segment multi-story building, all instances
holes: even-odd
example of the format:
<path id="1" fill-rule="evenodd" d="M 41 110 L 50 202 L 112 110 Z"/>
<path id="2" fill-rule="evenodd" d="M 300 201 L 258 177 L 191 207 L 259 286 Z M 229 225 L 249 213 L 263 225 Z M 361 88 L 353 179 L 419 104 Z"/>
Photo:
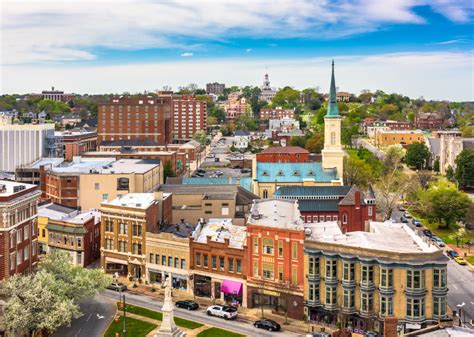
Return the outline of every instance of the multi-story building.
<path id="1" fill-rule="evenodd" d="M 54 137 L 55 137 L 56 151 L 55 157 L 63 157 L 67 161 L 71 161 L 74 156 L 80 156 L 85 152 L 92 151 L 96 151 L 97 141 L 97 131 L 89 131 L 85 129 L 73 129 L 75 130 L 57 131 L 55 132 Z"/>
<path id="2" fill-rule="evenodd" d="M 232 225 L 232 219 L 211 219 L 207 222 L 200 222 L 193 233 L 190 243 L 190 267 L 193 273 L 194 291 L 195 296 L 203 297 L 228 303 L 237 303 L 245 308 L 247 305 L 247 289 L 245 281 L 245 275 L 247 275 L 246 242 L 246 226 Z"/>
<path id="3" fill-rule="evenodd" d="M 173 105 L 174 109 L 173 116 L 173 138 L 180 140 L 187 139 L 187 140 L 191 139 L 196 132 L 201 131 L 206 132 L 207 124 L 207 100 L 199 100 L 191 96 L 173 96 Z"/>
<path id="4" fill-rule="evenodd" d="M 270 83 L 268 74 L 266 73 L 264 77 L 264 81 L 261 87 L 261 92 L 259 98 L 259 100 L 264 101 L 271 103 L 277 92 L 276 88 L 272 88 Z"/>
<path id="5" fill-rule="evenodd" d="M 474 138 L 465 138 L 459 137 L 455 135 L 449 134 L 441 134 L 439 142 L 439 162 L 440 172 L 445 175 L 450 166 L 454 171 L 456 168 L 456 159 L 459 154 L 465 149 L 474 149 Z"/>
<path id="6" fill-rule="evenodd" d="M 263 121 L 263 120 L 276 119 L 288 118 L 293 119 L 294 117 L 294 110 L 292 109 L 284 109 L 281 107 L 278 107 L 274 108 L 264 108 L 260 110 L 260 120 Z"/>
<path id="7" fill-rule="evenodd" d="M 391 317 L 398 319 L 399 325 L 405 326 L 411 324 L 421 327 L 447 317 L 447 260 L 442 251 L 417 234 L 407 224 L 369 222 L 368 231 L 343 234 L 336 222 L 307 224 L 305 231 L 305 295 L 304 311 L 311 325 L 316 332 L 323 326 L 330 330 L 334 330 L 338 321 L 345 327 L 349 327 L 355 332 L 363 335 L 365 331 L 383 332 L 384 318 Z"/>
<path id="8" fill-rule="evenodd" d="M 54 124 L 41 124 L 35 125 L 31 124 L 25 125 L 18 125 L 6 124 L 0 126 L 0 171 L 14 172 L 18 166 L 25 166 L 30 164 L 43 157 L 47 157 L 54 156 L 55 145 L 54 142 Z"/>
<path id="9" fill-rule="evenodd" d="M 127 159 L 116 160 L 112 158 L 88 158 L 74 157 L 72 162 L 62 164 L 55 166 L 40 167 L 40 184 L 43 194 L 43 199 L 48 199 L 54 203 L 86 211 L 99 208 L 102 201 L 112 200 L 121 195 L 128 193 L 138 193 L 151 192 L 163 183 L 163 168 L 159 160 Z"/>
<path id="10" fill-rule="evenodd" d="M 291 118 L 283 118 L 279 119 L 269 119 L 269 126 L 265 133 L 267 137 L 279 142 L 282 146 L 286 146 L 288 144 L 291 137 L 303 137 L 304 134 L 300 127 L 299 121 Z"/>
<path id="11" fill-rule="evenodd" d="M 349 102 L 352 95 L 351 93 L 347 92 L 337 92 L 336 97 L 338 102 Z"/>
<path id="12" fill-rule="evenodd" d="M 158 97 L 150 96 L 128 96 L 124 97 L 112 97 L 109 102 L 100 104 L 98 108 L 98 123 L 97 128 L 99 145 L 105 141 L 126 140 L 153 141 L 160 144 L 167 144 L 172 142 L 172 133 L 173 129 L 172 122 L 172 96 L 162 96 Z"/>
<path id="13" fill-rule="evenodd" d="M 225 87 L 225 84 L 223 83 L 213 82 L 215 83 L 207 83 L 206 86 L 206 92 L 207 94 L 211 94 L 219 96 L 219 95 L 223 95 Z"/>
<path id="14" fill-rule="evenodd" d="M 188 222 L 189 223 L 196 223 L 202 219 L 206 221 L 212 218 L 226 218 L 233 219 L 234 224 L 239 225 L 244 225 L 254 199 L 258 199 L 258 197 L 241 187 L 236 185 L 202 185 L 180 184 L 164 184 L 159 187 L 159 191 L 173 194 L 172 223 Z"/>
<path id="15" fill-rule="evenodd" d="M 22 184 L 10 181 L 0 180 L 0 223 L 0 251 L 2 252 L 0 256 L 0 281 L 16 274 L 32 272 L 36 266 L 38 258 L 37 239 L 37 206 L 41 194 L 38 190 L 36 185 Z"/>
<path id="16" fill-rule="evenodd" d="M 38 98 L 51 100 L 56 101 L 66 102 L 70 101 L 74 99 L 74 94 L 65 94 L 64 91 L 56 90 L 55 91 L 55 87 L 52 87 L 51 90 L 43 90 L 41 94 L 31 94 L 30 97 L 34 98 Z"/>
<path id="17" fill-rule="evenodd" d="M 15 176 L 14 180 L 18 182 L 37 185 L 40 186 L 41 184 L 41 177 L 40 168 L 41 166 L 46 167 L 54 167 L 59 165 L 64 162 L 64 158 L 42 158 L 29 165 L 25 166 L 20 166 L 16 168 L 15 172 Z M 44 191 L 44 187 L 40 187 L 40 190 Z M 42 199 L 46 198 L 43 194 Z"/>
<path id="18" fill-rule="evenodd" d="M 181 223 L 177 224 L 166 224 L 160 227 L 157 233 L 146 232 L 146 238 L 147 260 L 146 265 L 147 279 L 150 284 L 156 284 L 160 285 L 165 281 L 167 277 L 170 277 L 172 288 L 186 294 L 193 294 L 192 277 L 192 273 L 190 269 L 190 237 L 197 224 Z"/>
<path id="19" fill-rule="evenodd" d="M 289 317 L 297 319 L 303 319 L 303 304 L 304 264 L 303 260 L 304 250 L 304 226 L 298 207 L 297 201 L 283 200 L 255 200 L 247 224 L 247 279 L 248 307 L 252 308 L 261 306 L 265 306 L 275 311 L 282 312 L 287 312 Z"/>
<path id="20" fill-rule="evenodd" d="M 256 154 L 256 159 L 258 163 L 308 163 L 309 161 L 308 154 L 309 156 L 309 151 L 300 147 L 296 146 L 288 146 L 284 147 L 274 146 L 275 147 L 270 147 Z"/>
<path id="21" fill-rule="evenodd" d="M 379 146 L 402 145 L 403 146 L 411 144 L 415 142 L 425 142 L 425 136 L 421 130 L 411 130 L 413 131 L 407 130 L 384 130 L 386 131 L 381 131 L 377 133 L 376 138 L 376 145 Z"/>
<path id="22" fill-rule="evenodd" d="M 239 92 L 233 92 L 228 95 L 228 99 L 227 103 L 224 108 L 226 113 L 226 118 L 230 120 L 236 119 L 247 112 L 249 109 L 249 105 L 247 102 L 245 97 L 241 97 L 242 92 L 238 91 Z"/>
<path id="23" fill-rule="evenodd" d="M 108 273 L 116 273 L 134 278 L 143 282 L 146 280 L 146 265 L 147 259 L 146 236 L 146 232 L 157 233 L 161 225 L 169 223 L 171 218 L 171 195 L 162 193 L 130 193 L 117 198 L 109 202 L 103 202 L 100 207 L 101 219 L 101 267 Z"/>
<path id="24" fill-rule="evenodd" d="M 444 121 L 442 116 L 439 113 L 435 112 L 428 113 L 418 112 L 415 117 L 415 126 L 420 129 L 438 129 L 442 126 Z"/>
<path id="25" fill-rule="evenodd" d="M 302 219 L 306 223 L 334 221 L 339 221 L 342 232 L 360 231 L 364 231 L 368 221 L 376 220 L 376 203 L 375 196 L 370 186 L 367 192 L 363 192 L 355 186 L 283 186 L 275 192 L 274 197 L 278 199 L 289 200 L 298 200 L 298 204 Z"/>

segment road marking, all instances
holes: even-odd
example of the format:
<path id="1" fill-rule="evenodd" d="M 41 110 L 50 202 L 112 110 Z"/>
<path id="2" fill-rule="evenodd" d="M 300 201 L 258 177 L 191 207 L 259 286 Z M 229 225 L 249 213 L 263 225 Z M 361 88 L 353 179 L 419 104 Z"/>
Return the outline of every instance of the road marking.
<path id="1" fill-rule="evenodd" d="M 89 321 L 90 317 L 91 319 L 92 314 L 89 314 L 88 318 L 87 316 L 86 322 Z"/>
<path id="2" fill-rule="evenodd" d="M 457 291 L 458 289 L 458 288 L 454 283 L 453 286 Z"/>
<path id="3" fill-rule="evenodd" d="M 75 337 L 77 337 L 80 332 L 82 329 L 81 327 L 75 335 Z"/>

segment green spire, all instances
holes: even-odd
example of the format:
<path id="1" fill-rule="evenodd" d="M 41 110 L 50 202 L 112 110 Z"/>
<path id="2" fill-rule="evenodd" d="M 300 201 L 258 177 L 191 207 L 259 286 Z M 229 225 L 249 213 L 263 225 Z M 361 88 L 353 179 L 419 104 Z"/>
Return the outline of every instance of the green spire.
<path id="1" fill-rule="evenodd" d="M 334 60 L 332 60 L 332 71 L 330 89 L 329 97 L 328 102 L 328 108 L 327 113 L 324 117 L 340 117 L 338 109 L 335 81 L 334 70 Z"/>

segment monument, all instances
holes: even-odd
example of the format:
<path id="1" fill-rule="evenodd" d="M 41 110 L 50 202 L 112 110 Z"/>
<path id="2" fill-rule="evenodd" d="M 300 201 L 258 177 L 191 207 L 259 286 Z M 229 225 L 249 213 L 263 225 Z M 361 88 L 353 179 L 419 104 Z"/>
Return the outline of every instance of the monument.
<path id="1" fill-rule="evenodd" d="M 165 289 L 165 294 L 164 303 L 162 309 L 162 323 L 158 332 L 154 337 L 183 337 L 187 334 L 179 329 L 178 329 L 174 321 L 174 305 L 172 299 L 171 281 L 169 277 L 167 277 L 164 283 Z"/>

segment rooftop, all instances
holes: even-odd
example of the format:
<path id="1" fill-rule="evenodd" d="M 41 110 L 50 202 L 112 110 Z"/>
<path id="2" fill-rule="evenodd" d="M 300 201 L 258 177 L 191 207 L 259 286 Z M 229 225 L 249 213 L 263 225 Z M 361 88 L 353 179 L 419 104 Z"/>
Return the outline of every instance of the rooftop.
<path id="1" fill-rule="evenodd" d="M 120 196 L 108 202 L 106 201 L 102 202 L 103 206 L 109 205 L 125 207 L 142 209 L 146 209 L 155 202 L 154 193 L 130 193 Z"/>
<path id="2" fill-rule="evenodd" d="M 331 243 L 362 248 L 402 253 L 429 253 L 437 251 L 437 247 L 425 241 L 420 237 L 408 226 L 402 223 L 394 223 L 389 221 L 383 222 L 377 222 L 369 221 L 369 231 L 365 232 L 359 231 L 343 234 L 336 220 L 328 222 L 307 224 L 305 230 L 311 240 L 327 243 Z"/>
<path id="3" fill-rule="evenodd" d="M 137 173 L 144 173 L 156 167 L 160 163 L 159 159 L 123 159 L 117 160 L 114 158 L 83 158 L 79 157 L 74 157 L 72 162 L 64 163 L 52 168 L 52 171 L 58 173 L 89 173 L 112 174 Z"/>
<path id="4" fill-rule="evenodd" d="M 57 166 L 64 162 L 64 158 L 42 158 L 31 164 L 28 168 L 37 169 L 38 169 L 43 165 L 47 165 L 51 164 L 53 168 L 54 167 Z"/>
<path id="5" fill-rule="evenodd" d="M 297 201 L 290 200 L 268 199 L 264 199 L 260 200 L 254 200 L 248 220 L 248 224 L 269 227 L 280 228 L 294 230 L 302 230 L 304 229 Z"/>
<path id="6" fill-rule="evenodd" d="M 5 180 L 0 180 L 0 197 L 9 197 L 17 193 L 21 192 L 25 190 L 34 188 L 35 190 L 39 187 L 37 185 L 21 183 Z"/>
<path id="7" fill-rule="evenodd" d="M 289 146 L 283 147 L 279 146 L 275 146 L 273 147 L 269 147 L 259 153 L 264 154 L 272 154 L 281 153 L 288 154 L 305 153 L 309 153 L 309 151 L 303 148 L 296 146 Z"/>
<path id="8" fill-rule="evenodd" d="M 174 235 L 183 238 L 189 238 L 192 233 L 196 228 L 197 224 L 192 224 L 185 222 L 179 222 L 181 223 L 173 224 L 167 224 L 160 228 L 160 232 L 173 234 Z"/>
<path id="9" fill-rule="evenodd" d="M 198 224 L 192 236 L 195 242 L 202 243 L 208 243 L 207 238 L 210 237 L 210 241 L 224 243 L 225 239 L 229 239 L 229 248 L 244 249 L 246 238 L 246 226 L 238 226 L 232 224 L 232 219 L 209 219 L 208 223 L 202 223 Z"/>
<path id="10" fill-rule="evenodd" d="M 38 216 L 45 217 L 56 220 L 61 220 L 69 218 L 69 217 L 77 215 L 79 212 L 76 210 L 72 208 L 67 207 L 57 204 L 51 203 L 49 204 L 43 205 L 38 207 Z"/>
<path id="11" fill-rule="evenodd" d="M 423 134 L 422 130 L 383 130 L 379 132 L 381 133 L 379 134 Z"/>
<path id="12" fill-rule="evenodd" d="M 281 186 L 275 191 L 274 196 L 283 197 L 283 196 L 302 197 L 328 197 L 338 197 L 343 198 L 350 190 L 352 186 Z"/>
<path id="13" fill-rule="evenodd" d="M 312 162 L 310 163 L 273 163 L 257 162 L 257 168 L 256 177 L 259 182 L 269 182 L 273 183 L 280 182 L 300 182 L 305 181 L 330 182 L 337 179 L 336 170 L 334 169 L 323 169 L 321 163 Z"/>

